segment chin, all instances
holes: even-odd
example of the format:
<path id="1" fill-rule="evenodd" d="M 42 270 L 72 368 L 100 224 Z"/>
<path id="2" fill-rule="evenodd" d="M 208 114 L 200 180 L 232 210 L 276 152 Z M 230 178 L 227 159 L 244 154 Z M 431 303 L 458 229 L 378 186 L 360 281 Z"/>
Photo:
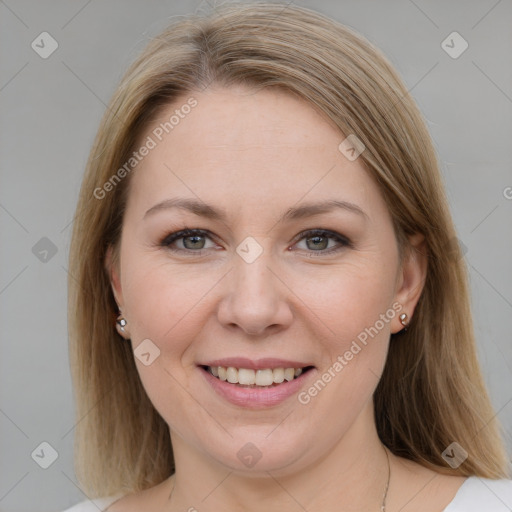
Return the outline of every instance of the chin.
<path id="1" fill-rule="evenodd" d="M 281 437 L 287 438 L 284 444 L 277 436 L 273 440 L 269 429 L 265 427 L 259 435 L 254 434 L 254 428 L 251 435 L 243 435 L 231 437 L 222 452 L 209 450 L 211 457 L 224 466 L 237 473 L 245 476 L 264 477 L 268 478 L 268 472 L 285 475 L 300 469 L 298 461 L 304 454 L 304 447 L 312 445 L 309 441 L 293 438 L 293 433 L 287 436 L 285 431 Z"/>

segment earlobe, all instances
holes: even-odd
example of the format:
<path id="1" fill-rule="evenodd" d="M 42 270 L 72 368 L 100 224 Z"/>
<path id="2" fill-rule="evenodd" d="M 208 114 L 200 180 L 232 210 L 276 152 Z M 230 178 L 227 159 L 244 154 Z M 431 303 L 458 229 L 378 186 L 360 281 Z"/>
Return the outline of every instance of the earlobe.
<path id="1" fill-rule="evenodd" d="M 423 290 L 426 277 L 428 259 L 426 242 L 424 237 L 421 233 L 417 233 L 409 237 L 409 245 L 406 249 L 403 264 L 399 272 L 395 300 L 401 304 L 402 308 L 394 323 L 392 331 L 394 333 L 398 332 L 408 325 L 412 320 L 414 311 Z M 407 315 L 405 318 L 401 315 Z M 401 319 L 405 319 L 404 323 Z"/>

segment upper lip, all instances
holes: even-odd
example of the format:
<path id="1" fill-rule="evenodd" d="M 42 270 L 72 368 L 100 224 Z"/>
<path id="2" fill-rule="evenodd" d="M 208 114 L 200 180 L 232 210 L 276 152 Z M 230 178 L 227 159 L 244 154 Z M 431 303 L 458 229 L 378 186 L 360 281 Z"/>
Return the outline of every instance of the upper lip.
<path id="1" fill-rule="evenodd" d="M 208 361 L 203 363 L 199 363 L 199 366 L 206 366 L 217 367 L 215 366 L 240 368 L 257 370 L 262 369 L 289 368 L 302 368 L 314 365 L 294 360 L 288 360 L 276 358 L 264 358 L 253 360 L 243 357 L 231 357 L 229 358 L 225 358 Z"/>

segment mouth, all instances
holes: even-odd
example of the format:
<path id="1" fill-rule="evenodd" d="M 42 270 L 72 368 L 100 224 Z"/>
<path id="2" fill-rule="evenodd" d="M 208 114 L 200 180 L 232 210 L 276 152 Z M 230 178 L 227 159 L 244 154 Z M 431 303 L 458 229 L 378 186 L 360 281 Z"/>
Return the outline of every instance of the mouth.
<path id="1" fill-rule="evenodd" d="M 298 378 L 302 375 L 312 370 L 315 366 L 308 366 L 264 368 L 257 369 L 229 366 L 219 366 L 199 365 L 201 369 L 208 373 L 219 381 L 231 384 L 240 388 L 258 389 L 273 388 L 292 381 Z"/>

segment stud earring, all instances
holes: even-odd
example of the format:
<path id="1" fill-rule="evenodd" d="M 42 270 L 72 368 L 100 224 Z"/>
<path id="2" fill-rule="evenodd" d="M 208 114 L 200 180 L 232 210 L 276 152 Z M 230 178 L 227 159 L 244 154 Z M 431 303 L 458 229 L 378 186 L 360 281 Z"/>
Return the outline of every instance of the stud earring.
<path id="1" fill-rule="evenodd" d="M 122 336 L 126 333 L 126 329 L 125 328 L 127 324 L 127 320 L 123 317 L 121 311 L 116 321 L 116 326 L 118 333 Z"/>
<path id="2" fill-rule="evenodd" d="M 409 324 L 408 316 L 406 313 L 402 313 L 399 317 L 401 323 L 405 328 L 406 331 Z"/>

